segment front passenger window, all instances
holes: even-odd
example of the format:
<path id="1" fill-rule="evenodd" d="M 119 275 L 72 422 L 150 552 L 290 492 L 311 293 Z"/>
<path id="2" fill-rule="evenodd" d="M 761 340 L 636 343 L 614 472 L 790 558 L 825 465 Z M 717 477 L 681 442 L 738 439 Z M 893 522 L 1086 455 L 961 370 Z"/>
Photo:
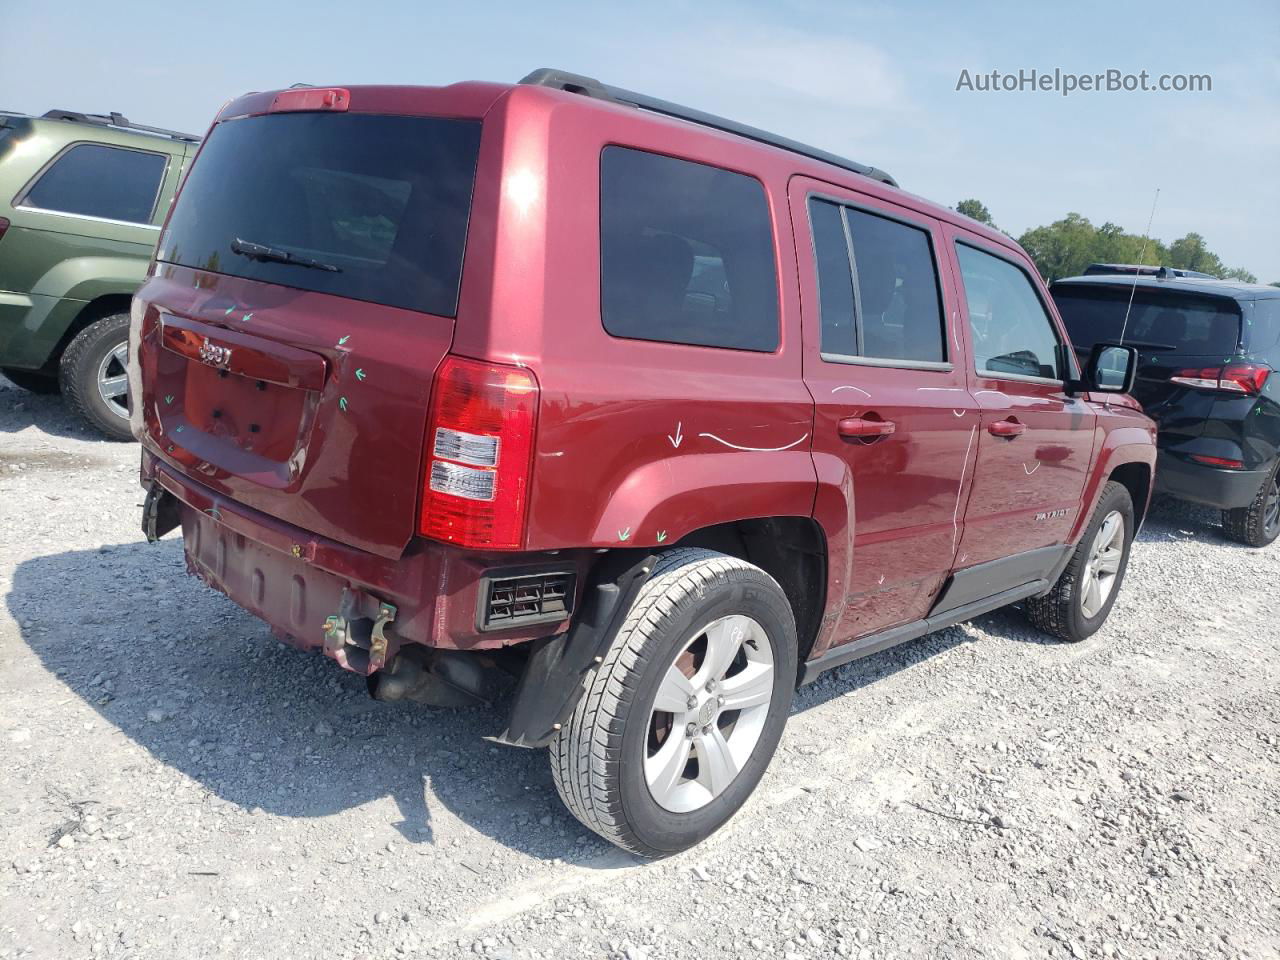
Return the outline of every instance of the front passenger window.
<path id="1" fill-rule="evenodd" d="M 1012 263 L 963 244 L 956 244 L 967 302 L 977 373 L 993 377 L 1022 376 L 1054 380 L 1064 379 L 1066 372 L 1059 369 L 1058 346 L 1060 342 L 1050 319 L 1026 274 Z"/>

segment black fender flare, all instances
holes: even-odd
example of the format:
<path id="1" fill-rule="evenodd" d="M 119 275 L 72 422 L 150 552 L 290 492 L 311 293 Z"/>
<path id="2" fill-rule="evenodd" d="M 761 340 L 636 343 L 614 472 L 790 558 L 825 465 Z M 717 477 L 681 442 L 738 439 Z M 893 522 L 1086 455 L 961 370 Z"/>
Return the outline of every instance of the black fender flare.
<path id="1" fill-rule="evenodd" d="M 640 590 L 647 581 L 658 560 L 657 554 L 648 554 L 637 560 L 636 550 L 613 554 L 597 565 L 585 590 L 580 612 L 566 633 L 536 641 L 512 699 L 506 726 L 501 733 L 486 739 L 513 746 L 533 748 L 547 746 L 567 721 L 585 690 L 585 679 L 598 664 L 618 631 Z"/>

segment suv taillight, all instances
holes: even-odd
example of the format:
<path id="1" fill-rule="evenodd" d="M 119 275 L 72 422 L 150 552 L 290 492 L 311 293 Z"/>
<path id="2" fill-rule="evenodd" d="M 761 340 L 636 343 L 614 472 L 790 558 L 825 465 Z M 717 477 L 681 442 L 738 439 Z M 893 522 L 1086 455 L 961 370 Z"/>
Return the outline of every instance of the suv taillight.
<path id="1" fill-rule="evenodd" d="M 10 225 L 10 221 L 6 218 L 0 217 L 0 238 L 2 238 Z"/>
<path id="2" fill-rule="evenodd" d="M 528 369 L 447 356 L 437 372 L 433 386 L 419 534 L 467 547 L 495 549 L 518 549 L 523 541 L 535 424 L 539 393 L 536 381 Z"/>
<path id="3" fill-rule="evenodd" d="M 1171 382 L 1202 389 L 1251 395 L 1258 395 L 1262 390 L 1271 372 L 1270 368 L 1264 365 L 1248 363 L 1240 363 L 1219 367 L 1197 368 L 1180 370 L 1170 378 Z"/>

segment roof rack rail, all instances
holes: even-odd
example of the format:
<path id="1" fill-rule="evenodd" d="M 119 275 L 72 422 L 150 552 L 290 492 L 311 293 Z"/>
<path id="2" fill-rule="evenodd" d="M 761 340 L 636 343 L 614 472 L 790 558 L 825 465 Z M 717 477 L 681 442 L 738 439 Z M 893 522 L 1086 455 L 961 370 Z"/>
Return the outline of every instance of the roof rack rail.
<path id="1" fill-rule="evenodd" d="M 521 84 L 549 87 L 598 99 L 631 105 L 643 110 L 688 121 L 783 149 L 851 171 L 894 187 L 898 186 L 897 181 L 885 171 L 853 161 L 821 149 L 744 124 L 647 95 L 604 84 L 595 79 L 551 68 L 539 68 L 520 80 Z"/>
<path id="2" fill-rule="evenodd" d="M 199 136 L 162 128 L 133 123 L 119 113 L 113 112 L 106 114 L 91 114 L 59 109 L 53 109 L 43 114 L 41 118 L 92 124 L 148 133 L 188 142 L 199 142 Z"/>

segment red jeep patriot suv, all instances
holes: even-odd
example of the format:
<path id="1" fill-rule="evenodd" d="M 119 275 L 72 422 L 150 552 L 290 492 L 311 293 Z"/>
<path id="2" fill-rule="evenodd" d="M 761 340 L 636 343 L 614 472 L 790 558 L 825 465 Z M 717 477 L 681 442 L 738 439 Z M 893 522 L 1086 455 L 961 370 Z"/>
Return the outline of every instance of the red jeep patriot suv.
<path id="1" fill-rule="evenodd" d="M 886 173 L 768 133 L 569 74 L 541 69 L 518 85 L 307 87 L 242 96 L 220 111 L 160 240 L 151 277 L 134 301 L 130 339 L 134 434 L 143 442 L 144 529 L 151 540 L 181 526 L 189 571 L 289 637 L 368 677 L 374 695 L 452 705 L 489 701 L 510 680 L 502 742 L 549 747 L 556 785 L 583 824 L 627 849 L 656 856 L 691 846 L 725 823 L 753 791 L 778 743 L 796 685 L 854 659 L 1020 600 L 1034 624 L 1071 641 L 1089 637 L 1110 613 L 1150 494 L 1155 428 L 1129 396 L 1133 350 L 1099 343 L 1081 370 L 1033 264 L 1008 237 L 900 190 Z"/>

